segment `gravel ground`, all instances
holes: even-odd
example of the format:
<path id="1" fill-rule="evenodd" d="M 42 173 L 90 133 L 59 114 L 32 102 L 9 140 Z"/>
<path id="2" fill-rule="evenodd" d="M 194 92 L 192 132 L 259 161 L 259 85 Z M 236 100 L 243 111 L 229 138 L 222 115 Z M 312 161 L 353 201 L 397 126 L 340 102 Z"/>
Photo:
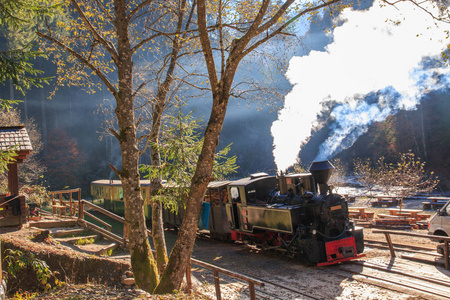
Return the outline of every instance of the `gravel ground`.
<path id="1" fill-rule="evenodd" d="M 276 252 L 263 252 L 255 248 L 242 244 L 234 244 L 198 238 L 194 246 L 193 258 L 201 260 L 238 273 L 252 277 L 278 283 L 298 292 L 294 292 L 266 285 L 258 294 L 258 299 L 378 299 L 382 300 L 393 299 L 434 299 L 406 290 L 390 289 L 389 286 L 381 287 L 360 279 L 333 266 L 320 268 L 310 265 L 299 260 L 286 257 Z M 192 295 L 179 294 L 166 297 L 151 296 L 141 290 L 110 287 L 106 285 L 85 284 L 81 285 L 71 284 L 62 289 L 38 296 L 32 299 L 215 299 L 214 292 L 214 279 L 211 271 L 194 266 L 192 270 L 196 289 L 196 293 Z M 19 232 L 1 232 L 0 239 L 8 238 L 18 240 L 23 240 L 23 244 L 29 245 L 32 251 L 42 248 L 50 249 L 63 252 L 67 255 L 81 255 L 73 250 L 58 244 L 51 244 L 43 242 L 32 243 L 29 237 L 31 230 L 23 229 Z M 220 275 L 221 281 L 222 299 L 248 299 L 248 286 L 227 276 Z M 406 262 L 398 258 L 395 263 L 399 263 L 401 267 L 412 273 L 450 280 L 450 273 L 442 268 L 416 263 Z M 366 247 L 365 256 L 361 261 L 380 263 L 388 265 L 394 263 L 390 258 L 389 251 Z M 393 236 L 393 242 L 434 247 L 437 244 L 428 240 L 408 237 Z M 365 238 L 385 241 L 384 235 L 373 233 L 371 228 L 365 228 Z M 404 202 L 404 208 L 420 208 L 420 200 L 409 200 Z M 372 210 L 369 205 L 370 199 L 361 197 L 351 206 L 365 206 Z M 177 235 L 175 231 L 166 231 L 168 247 L 172 246 Z M 426 230 L 413 230 L 418 233 L 426 233 Z M 373 209 L 377 212 L 384 212 L 380 209 Z M 359 273 L 357 268 L 354 272 Z"/>

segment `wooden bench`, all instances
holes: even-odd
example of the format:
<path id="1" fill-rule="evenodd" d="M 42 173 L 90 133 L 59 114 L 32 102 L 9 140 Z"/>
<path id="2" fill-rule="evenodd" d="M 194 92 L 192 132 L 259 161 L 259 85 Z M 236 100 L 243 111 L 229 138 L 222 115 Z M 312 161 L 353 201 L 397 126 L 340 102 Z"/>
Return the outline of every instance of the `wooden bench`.
<path id="1" fill-rule="evenodd" d="M 382 195 L 378 195 L 377 197 L 376 195 L 377 200 L 370 203 L 374 207 L 389 207 L 398 205 L 399 201 L 399 197 L 395 196 Z"/>
<path id="2" fill-rule="evenodd" d="M 374 207 L 389 207 L 398 205 L 398 200 L 394 199 L 396 200 L 379 200 L 371 202 L 371 205 Z"/>
<path id="3" fill-rule="evenodd" d="M 418 213 L 417 216 L 417 220 L 420 221 L 430 218 L 431 216 L 430 214 L 420 213 Z"/>
<path id="4" fill-rule="evenodd" d="M 365 207 L 349 207 L 349 216 L 352 217 L 360 219 L 365 218 Z"/>
<path id="5" fill-rule="evenodd" d="M 443 207 L 447 202 L 445 201 L 424 201 L 426 202 L 421 202 L 422 206 L 423 204 L 423 209 L 435 209 Z"/>
<path id="6" fill-rule="evenodd" d="M 377 217 L 381 218 L 385 218 L 398 219 L 402 218 L 404 217 L 394 215 L 386 214 L 377 214 Z"/>
<path id="7" fill-rule="evenodd" d="M 359 212 L 353 212 L 349 211 L 349 218 L 355 219 L 359 219 L 360 217 L 360 216 Z"/>
<path id="8" fill-rule="evenodd" d="M 376 213 L 372 212 L 365 212 L 365 218 L 368 219 L 373 219 L 374 218 L 374 214 Z"/>
<path id="9" fill-rule="evenodd" d="M 55 204 L 53 205 L 52 206 L 52 213 L 53 215 L 58 213 L 58 215 L 63 216 L 67 215 L 66 214 L 66 210 L 67 206 L 65 205 L 59 205 Z"/>

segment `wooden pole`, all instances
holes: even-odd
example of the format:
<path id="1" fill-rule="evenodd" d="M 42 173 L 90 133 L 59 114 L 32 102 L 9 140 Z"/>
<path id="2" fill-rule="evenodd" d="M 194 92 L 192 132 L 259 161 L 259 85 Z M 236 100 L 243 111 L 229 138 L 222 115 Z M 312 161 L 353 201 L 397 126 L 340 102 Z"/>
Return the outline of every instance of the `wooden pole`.
<path id="1" fill-rule="evenodd" d="M 391 239 L 390 234 L 388 233 L 384 233 L 387 241 L 388 246 L 389 246 L 391 257 L 396 257 L 393 245 Z"/>
<path id="2" fill-rule="evenodd" d="M 403 199 L 405 194 L 405 190 L 402 190 L 402 196 L 401 198 L 399 208 L 400 206 L 399 210 L 399 214 L 401 214 L 402 209 Z"/>
<path id="3" fill-rule="evenodd" d="M 186 277 L 187 289 L 187 293 L 190 294 L 192 293 L 192 285 L 191 268 L 191 263 L 190 258 L 189 258 L 186 270 Z"/>
<path id="4" fill-rule="evenodd" d="M 444 249 L 445 265 L 445 269 L 448 270 L 450 269 L 449 256 L 449 241 L 445 240 L 447 241 L 444 241 Z"/>
<path id="5" fill-rule="evenodd" d="M 18 167 L 17 163 L 11 163 L 13 164 L 8 164 L 8 188 L 10 195 L 19 195 L 18 175 Z"/>
<path id="6" fill-rule="evenodd" d="M 250 299 L 252 300 L 256 300 L 256 297 L 255 286 L 253 282 L 249 281 L 249 289 Z"/>
<path id="7" fill-rule="evenodd" d="M 69 199 L 70 213 L 71 217 L 73 215 L 73 211 L 72 206 L 73 208 L 72 201 L 72 192 L 70 192 L 69 195 Z"/>
<path id="8" fill-rule="evenodd" d="M 220 282 L 219 279 L 219 273 L 217 269 L 214 269 L 213 272 L 214 276 L 215 288 L 216 294 L 216 298 L 217 300 L 221 300 Z"/>

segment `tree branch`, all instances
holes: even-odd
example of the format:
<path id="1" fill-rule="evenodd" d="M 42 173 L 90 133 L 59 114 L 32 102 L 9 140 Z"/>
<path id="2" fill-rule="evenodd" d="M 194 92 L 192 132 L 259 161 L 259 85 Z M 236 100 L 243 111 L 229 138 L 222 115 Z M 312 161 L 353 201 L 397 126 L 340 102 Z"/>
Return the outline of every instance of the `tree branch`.
<path id="1" fill-rule="evenodd" d="M 211 43 L 209 38 L 207 29 L 206 24 L 206 7 L 205 0 L 199 0 L 197 4 L 198 25 L 200 41 L 201 41 L 203 52 L 205 59 L 210 80 L 211 87 L 213 87 L 213 94 L 216 94 L 217 92 L 219 81 L 217 75 L 214 58 L 211 47 Z"/>
<path id="2" fill-rule="evenodd" d="M 113 94 L 114 98 L 115 97 L 119 96 L 114 86 L 113 85 L 101 70 L 100 70 L 90 63 L 88 60 L 71 48 L 67 46 L 60 41 L 52 37 L 37 31 L 37 35 L 50 41 L 74 56 L 93 71 L 96 73 L 96 74 L 103 82 L 107 87 L 109 91 Z"/>
<path id="3" fill-rule="evenodd" d="M 88 28 L 89 30 L 97 41 L 105 47 L 105 48 L 110 54 L 114 60 L 116 64 L 117 65 L 119 61 L 118 59 L 118 55 L 116 51 L 113 46 L 112 46 L 105 40 L 100 35 L 92 25 L 84 13 L 81 9 L 76 1 L 77 0 L 71 0 L 72 3 L 79 14 L 81 18 Z"/>

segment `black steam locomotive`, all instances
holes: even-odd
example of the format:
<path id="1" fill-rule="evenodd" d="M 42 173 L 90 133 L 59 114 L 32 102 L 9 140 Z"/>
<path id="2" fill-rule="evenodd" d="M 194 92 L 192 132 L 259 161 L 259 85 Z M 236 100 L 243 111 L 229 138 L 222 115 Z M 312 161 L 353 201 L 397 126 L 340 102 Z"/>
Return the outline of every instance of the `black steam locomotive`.
<path id="1" fill-rule="evenodd" d="M 347 200 L 339 194 L 333 194 L 327 183 L 333 169 L 331 163 L 327 161 L 312 163 L 309 174 L 290 174 L 275 176 L 269 176 L 264 173 L 253 174 L 251 177 L 235 181 L 212 182 L 209 186 L 205 198 L 204 207 L 200 226 L 209 230 L 211 237 L 245 242 L 259 247 L 264 250 L 274 249 L 286 252 L 287 255 L 300 257 L 319 265 L 328 265 L 361 257 L 364 249 L 363 229 L 356 227 L 349 219 Z M 172 225 L 179 225 L 180 221 L 175 221 L 174 216 L 166 212 L 165 221 Z"/>
<path id="2" fill-rule="evenodd" d="M 361 257 L 364 249 L 364 241 L 362 228 L 355 227 L 354 223 L 349 219 L 347 200 L 339 194 L 333 194 L 327 183 L 333 169 L 332 165 L 327 161 L 313 163 L 310 168 L 310 173 L 302 174 L 287 174 L 276 176 L 270 176 L 264 173 L 253 174 L 248 178 L 235 181 L 226 181 L 210 182 L 203 203 L 203 209 L 199 224 L 200 232 L 206 232 L 213 238 L 245 242 L 259 247 L 265 250 L 273 249 L 282 251 L 291 256 L 296 256 L 320 265 L 328 265 Z M 183 217 L 183 210 L 181 209 L 176 213 L 164 209 L 164 221 L 167 226 L 178 227 Z M 108 187 L 106 183 L 101 185 L 97 182 L 92 182 L 93 195 L 102 186 L 102 194 L 108 195 L 103 189 Z M 106 203 L 113 204 L 108 209 L 119 207 L 118 203 L 124 200 L 110 201 L 103 198 Z M 110 186 L 113 190 L 121 187 Z M 144 199 L 149 198 L 145 192 Z M 114 191 L 108 193 L 114 195 Z"/>

